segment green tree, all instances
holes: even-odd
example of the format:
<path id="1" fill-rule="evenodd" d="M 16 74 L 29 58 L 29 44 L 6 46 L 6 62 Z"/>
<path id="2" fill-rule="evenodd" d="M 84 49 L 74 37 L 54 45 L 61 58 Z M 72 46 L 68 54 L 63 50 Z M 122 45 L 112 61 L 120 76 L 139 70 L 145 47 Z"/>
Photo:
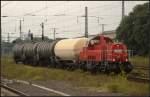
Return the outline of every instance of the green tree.
<path id="1" fill-rule="evenodd" d="M 122 41 L 127 45 L 128 49 L 133 50 L 135 50 L 136 51 L 138 55 L 144 55 L 148 54 L 149 47 L 148 46 L 149 41 L 148 36 L 149 38 L 149 32 L 148 28 L 150 27 L 149 22 L 149 8 L 148 3 L 143 3 L 145 4 L 135 6 L 133 9 L 133 11 L 129 13 L 129 15 L 124 17 L 121 22 L 119 26 L 116 30 L 117 32 L 116 39 Z"/>

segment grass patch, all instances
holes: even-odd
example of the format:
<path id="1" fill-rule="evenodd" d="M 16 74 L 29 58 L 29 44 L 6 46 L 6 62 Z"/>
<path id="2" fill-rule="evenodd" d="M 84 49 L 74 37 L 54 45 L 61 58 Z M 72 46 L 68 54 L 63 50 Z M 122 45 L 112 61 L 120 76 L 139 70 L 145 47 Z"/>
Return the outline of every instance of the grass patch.
<path id="1" fill-rule="evenodd" d="M 139 66 L 149 67 L 149 58 L 147 57 L 139 56 L 135 56 L 131 58 L 131 63 L 132 63 L 134 67 Z M 137 69 L 135 69 L 131 72 L 136 72 L 140 74 L 140 76 L 149 76 L 149 70 Z"/>
<path id="2" fill-rule="evenodd" d="M 149 88 L 148 84 L 142 83 L 138 83 L 133 81 L 129 81 L 125 78 L 121 76 L 118 76 L 118 77 L 111 80 L 110 83 L 105 84 L 106 86 L 104 87 L 107 87 L 109 91 L 114 92 L 119 92 L 117 93 L 122 92 L 125 94 L 123 95 L 129 95 L 135 96 L 139 95 L 137 96 L 142 96 L 146 94 L 148 95 L 148 92 Z"/>
<path id="3" fill-rule="evenodd" d="M 52 80 L 67 81 L 71 82 L 73 86 L 78 88 L 83 87 L 89 87 L 86 89 L 91 89 L 92 86 L 92 90 L 100 91 L 101 90 L 105 90 L 111 92 L 117 92 L 121 93 L 125 95 L 140 95 L 138 96 L 144 95 L 148 95 L 149 90 L 148 85 L 148 83 L 140 83 L 126 80 L 126 77 L 122 76 L 110 76 L 103 74 L 93 75 L 88 72 L 85 72 L 81 70 L 67 71 L 67 70 L 51 68 L 41 67 L 35 67 L 27 65 L 19 64 L 15 64 L 12 59 L 12 58 L 5 57 L 1 59 L 1 71 L 2 76 L 8 78 L 8 79 L 12 79 L 31 80 L 41 80 L 43 81 L 48 80 Z"/>
<path id="4" fill-rule="evenodd" d="M 133 56 L 131 59 L 131 63 L 136 66 L 142 66 L 149 67 L 149 58 L 147 57 L 137 56 Z"/>

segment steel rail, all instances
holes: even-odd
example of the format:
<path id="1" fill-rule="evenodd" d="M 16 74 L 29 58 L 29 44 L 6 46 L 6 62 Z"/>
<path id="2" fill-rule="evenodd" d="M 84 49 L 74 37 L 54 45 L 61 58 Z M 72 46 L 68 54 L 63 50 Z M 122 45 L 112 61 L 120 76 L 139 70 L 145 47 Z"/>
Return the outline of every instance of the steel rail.
<path id="1" fill-rule="evenodd" d="M 0 83 L 1 87 L 2 87 L 14 93 L 19 95 L 20 96 L 30 96 L 14 88 L 8 86 L 2 83 Z"/>
<path id="2" fill-rule="evenodd" d="M 139 82 L 149 82 L 150 80 L 149 78 L 143 77 L 138 77 L 132 76 L 128 76 L 127 79 L 129 80 L 133 80 Z"/>
<path id="3" fill-rule="evenodd" d="M 52 92 L 56 94 L 58 94 L 62 96 L 72 96 L 63 92 L 59 91 L 49 88 L 47 88 L 47 87 L 35 84 L 32 83 L 27 81 L 19 80 L 13 79 L 15 80 L 9 80 L 7 81 L 11 81 L 25 84 L 33 86 L 47 91 Z M 2 80 L 6 80 L 8 79 L 4 79 Z"/>
<path id="4" fill-rule="evenodd" d="M 148 67 L 140 66 L 136 66 L 133 68 L 137 69 L 150 70 L 150 68 Z"/>

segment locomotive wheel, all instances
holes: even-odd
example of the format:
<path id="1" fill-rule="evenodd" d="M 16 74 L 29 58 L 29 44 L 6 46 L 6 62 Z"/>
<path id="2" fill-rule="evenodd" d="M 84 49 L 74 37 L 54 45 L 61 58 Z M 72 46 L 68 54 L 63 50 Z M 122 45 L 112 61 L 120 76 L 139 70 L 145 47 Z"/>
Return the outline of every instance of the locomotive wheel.
<path id="1" fill-rule="evenodd" d="M 86 62 L 86 70 L 89 71 L 87 70 L 91 71 L 92 69 L 92 62 Z"/>
<path id="2" fill-rule="evenodd" d="M 90 70 L 92 74 L 96 74 L 97 72 L 97 67 L 95 62 L 93 62 L 95 63 L 91 62 L 91 70 Z"/>
<path id="3" fill-rule="evenodd" d="M 128 62 L 129 63 L 124 64 L 124 69 L 123 69 L 127 74 L 131 72 L 133 69 L 133 65 Z"/>
<path id="4" fill-rule="evenodd" d="M 82 71 L 86 71 L 86 62 L 80 62 L 79 67 L 79 69 L 84 70 Z"/>
<path id="5" fill-rule="evenodd" d="M 106 74 L 108 74 L 108 76 L 111 72 L 110 65 L 109 62 L 106 68 Z"/>
<path id="6" fill-rule="evenodd" d="M 69 66 L 71 65 L 67 66 L 67 70 L 72 71 L 76 68 L 72 65 L 73 66 Z"/>
<path id="7" fill-rule="evenodd" d="M 18 64 L 18 61 L 15 61 L 16 64 Z"/>
<path id="8" fill-rule="evenodd" d="M 56 63 L 54 59 L 52 58 L 51 57 L 51 61 L 50 65 L 52 68 L 56 68 Z"/>
<path id="9" fill-rule="evenodd" d="M 113 71 L 116 75 L 117 74 L 121 73 L 121 68 L 120 70 L 119 64 L 113 64 Z"/>
<path id="10" fill-rule="evenodd" d="M 84 62 L 82 62 L 81 61 L 80 66 L 79 68 L 85 71 L 86 71 L 86 67 Z"/>
<path id="11" fill-rule="evenodd" d="M 62 63 L 58 62 L 56 66 L 56 68 L 60 68 L 63 69 L 63 67 Z"/>

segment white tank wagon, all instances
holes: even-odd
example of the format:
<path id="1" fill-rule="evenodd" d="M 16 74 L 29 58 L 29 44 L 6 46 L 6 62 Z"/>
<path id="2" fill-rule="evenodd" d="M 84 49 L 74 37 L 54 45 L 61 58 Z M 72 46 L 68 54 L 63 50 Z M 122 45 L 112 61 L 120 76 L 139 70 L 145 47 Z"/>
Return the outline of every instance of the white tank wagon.
<path id="1" fill-rule="evenodd" d="M 83 48 L 86 44 L 88 40 L 87 38 L 76 38 L 74 39 L 65 39 L 61 40 L 57 43 L 56 44 L 54 50 L 55 56 L 59 58 L 61 60 L 66 61 L 64 60 L 68 61 L 67 60 L 75 61 L 73 60 L 78 60 L 79 55 L 80 53 L 83 49 Z"/>
<path id="2" fill-rule="evenodd" d="M 16 44 L 12 49 L 13 53 L 13 57 L 16 63 L 17 63 L 21 61 L 22 61 L 22 57 L 23 49 L 24 45 L 22 44 Z"/>

